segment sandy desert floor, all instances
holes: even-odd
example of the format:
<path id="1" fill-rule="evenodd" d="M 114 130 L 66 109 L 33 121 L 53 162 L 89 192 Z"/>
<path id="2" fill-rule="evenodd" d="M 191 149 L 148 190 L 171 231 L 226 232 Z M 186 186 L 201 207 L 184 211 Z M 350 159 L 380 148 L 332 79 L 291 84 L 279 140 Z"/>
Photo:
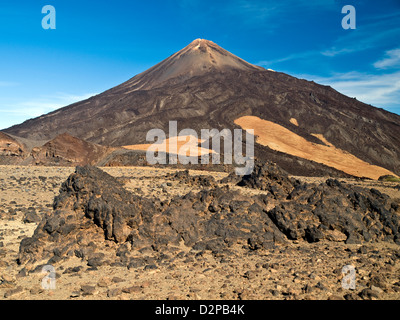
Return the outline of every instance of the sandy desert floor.
<path id="1" fill-rule="evenodd" d="M 34 167 L 0 166 L 0 299 L 163 299 L 262 299 L 350 299 L 400 299 L 400 246 L 387 243 L 367 243 L 360 245 L 323 241 L 315 243 L 296 241 L 269 249 L 251 251 L 237 245 L 230 256 L 204 251 L 200 254 L 183 245 L 171 248 L 169 253 L 175 255 L 173 264 L 152 266 L 152 256 L 146 251 L 136 253 L 149 263 L 143 268 L 129 269 L 123 266 L 109 264 L 91 268 L 76 257 L 55 265 L 55 289 L 43 288 L 44 273 L 39 269 L 28 272 L 16 263 L 20 240 L 33 234 L 40 216 L 52 210 L 52 202 L 62 183 L 73 172 L 75 168 L 57 167 Z M 111 175 L 124 178 L 126 188 L 144 196 L 155 196 L 161 199 L 175 195 L 183 195 L 191 190 L 198 191 L 175 181 L 169 181 L 164 178 L 165 174 L 177 170 L 134 167 L 124 168 L 102 168 Z M 393 187 L 397 185 L 389 182 L 365 181 L 347 179 L 346 182 L 376 188 L 394 198 L 400 198 L 400 190 Z M 346 265 L 354 265 L 356 289 L 347 289 L 342 286 L 342 268 Z M 212 172 L 217 181 L 228 174 Z M 324 178 L 306 178 L 296 177 L 309 182 Z M 254 193 L 263 192 L 248 189 L 242 192 Z M 201 172 L 190 171 L 190 174 L 205 174 Z"/>

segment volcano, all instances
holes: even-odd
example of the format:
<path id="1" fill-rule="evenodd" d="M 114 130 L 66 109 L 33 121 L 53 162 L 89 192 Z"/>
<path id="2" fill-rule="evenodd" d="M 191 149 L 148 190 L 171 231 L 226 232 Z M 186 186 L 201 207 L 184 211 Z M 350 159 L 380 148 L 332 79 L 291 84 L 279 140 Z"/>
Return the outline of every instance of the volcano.
<path id="1" fill-rule="evenodd" d="M 251 64 L 229 52 L 211 41 L 197 38 L 186 47 L 144 72 L 115 87 L 95 96 L 3 130 L 7 134 L 17 141 L 44 141 L 49 141 L 64 133 L 93 144 L 120 149 L 118 155 L 131 152 L 147 144 L 146 135 L 149 130 L 156 128 L 168 132 L 169 121 L 177 121 L 178 129 L 191 128 L 200 133 L 200 129 L 254 129 L 256 137 L 255 155 L 257 159 L 274 161 L 291 174 L 298 175 L 356 176 L 376 179 L 382 175 L 400 175 L 400 116 L 364 103 L 344 95 L 329 87 Z M 107 159 L 113 158 L 107 153 Z"/>

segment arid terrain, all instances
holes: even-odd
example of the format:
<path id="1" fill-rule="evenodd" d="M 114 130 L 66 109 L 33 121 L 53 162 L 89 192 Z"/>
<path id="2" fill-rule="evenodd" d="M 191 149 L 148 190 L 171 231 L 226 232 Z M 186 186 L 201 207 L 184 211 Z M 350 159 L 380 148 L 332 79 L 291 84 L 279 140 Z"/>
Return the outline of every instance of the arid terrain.
<path id="1" fill-rule="evenodd" d="M 184 48 L 149 69 L 121 84 L 90 98 L 15 125 L 0 132 L 0 297 L 6 299 L 255 299 L 400 299 L 400 117 L 343 95 L 332 88 L 251 64 L 206 39 L 196 39 Z M 229 161 L 229 154 L 210 143 L 212 135 L 199 139 L 201 130 L 254 129 L 254 157 L 256 164 L 251 174 L 241 177 L 234 174 L 232 162 L 194 164 L 186 165 L 172 161 L 151 168 L 145 151 L 153 144 L 146 137 L 150 129 L 161 129 L 164 134 L 156 152 L 197 157 L 203 154 L 216 155 Z M 341 272 L 344 266 L 352 266 L 354 274 Z M 176 128 L 171 130 L 170 121 L 176 121 Z M 346 280 L 355 279 L 355 288 Z M 180 130 L 191 129 L 183 135 Z"/>
<path id="2" fill-rule="evenodd" d="M 193 239 L 193 234 L 183 234 L 181 242 L 168 238 L 168 225 L 174 226 L 173 213 L 154 215 L 154 219 L 170 219 L 169 223 L 160 220 L 160 234 L 166 234 L 165 239 L 159 239 L 150 246 L 146 245 L 146 230 L 136 239 L 126 240 L 115 230 L 109 235 L 106 217 L 102 224 L 94 219 L 94 225 L 88 217 L 91 205 L 96 216 L 96 205 L 83 200 L 86 191 L 76 191 L 78 202 L 72 203 L 68 192 L 74 192 L 79 184 L 84 186 L 83 190 L 90 190 L 90 179 L 79 173 L 62 188 L 62 184 L 76 169 L 71 167 L 0 166 L 0 299 L 263 299 L 400 299 L 400 247 L 395 234 L 389 230 L 389 220 L 398 226 L 400 195 L 400 183 L 342 178 L 338 179 L 291 177 L 295 190 L 288 199 L 295 199 L 300 190 L 309 190 L 310 184 L 321 185 L 315 188 L 328 196 L 333 192 L 360 187 L 365 188 L 365 199 L 383 199 L 392 207 L 384 214 L 392 214 L 380 228 L 377 220 L 362 219 L 367 227 L 361 227 L 363 238 L 353 238 L 352 232 L 346 236 L 334 225 L 330 230 L 311 224 L 315 217 L 310 214 L 304 216 L 309 226 L 299 227 L 300 223 L 293 227 L 282 226 L 277 213 L 282 190 L 286 188 L 286 179 L 279 182 L 282 189 L 251 188 L 250 183 L 240 186 L 226 173 L 189 170 L 189 174 L 182 170 L 176 175 L 177 170 L 145 167 L 106 167 L 100 168 L 118 180 L 134 199 L 141 202 L 143 209 L 157 197 L 164 206 L 170 206 L 176 201 L 178 209 L 188 199 L 196 204 L 196 199 L 207 203 L 204 213 L 219 215 L 216 219 L 230 221 L 229 215 L 238 214 L 239 219 L 231 219 L 241 224 L 229 234 L 222 235 L 217 227 L 214 234 L 225 238 L 223 244 L 213 245 L 212 238 Z M 230 210 L 224 213 L 222 199 L 226 190 L 239 193 L 235 197 L 262 199 L 266 205 L 264 210 L 275 224 L 266 221 L 264 231 L 272 236 L 260 242 L 254 238 L 245 239 L 247 233 L 259 234 L 258 224 L 262 216 L 254 215 L 256 202 L 244 211 L 249 213 L 248 222 L 239 200 L 229 200 Z M 70 216 L 72 229 L 67 231 L 51 224 L 51 217 L 73 208 L 78 214 Z M 342 288 L 342 268 L 347 264 L 355 267 L 356 289 Z M 44 264 L 52 265 L 56 270 L 55 289 L 43 289 L 42 282 L 46 274 L 41 272 Z M 206 202 L 218 188 L 221 192 L 218 209 L 214 202 Z M 357 212 L 372 212 L 368 204 L 363 206 L 359 200 Z M 199 226 L 210 221 L 201 212 Z M 70 252 L 60 247 L 63 243 L 72 243 Z M 107 191 L 106 183 L 96 197 L 101 198 Z M 86 215 L 79 216 L 80 208 L 87 204 Z M 33 239 L 29 246 L 20 244 L 23 239 Z M 138 227 L 145 225 L 145 214 Z M 35 229 L 39 229 L 37 236 L 32 238 Z M 328 210 L 329 202 L 322 207 Z M 318 208 L 318 200 L 312 207 Z M 288 202 L 288 210 L 294 205 Z M 308 202 L 313 203 L 313 194 Z M 97 173 L 88 169 L 93 176 Z M 364 191 L 359 191 L 361 199 Z M 321 221 L 326 217 L 320 214 Z"/>
<path id="3" fill-rule="evenodd" d="M 223 299 L 227 300 L 306 299 L 400 299 L 400 116 L 348 97 L 330 87 L 251 64 L 208 40 L 196 39 L 185 47 L 147 70 L 104 92 L 5 129 L 0 134 L 0 299 Z M 229 134 L 238 129 L 253 130 L 255 136 L 240 142 L 233 133 L 234 151 L 241 150 L 256 162 L 252 173 L 243 177 L 233 174 L 235 166 L 242 166 L 229 152 Z M 168 155 L 168 159 L 152 167 L 146 152 L 155 148 L 148 133 L 157 128 L 157 154 Z M 175 163 L 173 154 L 219 158 L 221 163 L 202 161 L 200 165 Z M 224 148 L 213 142 L 224 132 Z M 203 130 L 214 133 L 203 137 Z M 349 274 L 342 271 L 350 266 Z"/>

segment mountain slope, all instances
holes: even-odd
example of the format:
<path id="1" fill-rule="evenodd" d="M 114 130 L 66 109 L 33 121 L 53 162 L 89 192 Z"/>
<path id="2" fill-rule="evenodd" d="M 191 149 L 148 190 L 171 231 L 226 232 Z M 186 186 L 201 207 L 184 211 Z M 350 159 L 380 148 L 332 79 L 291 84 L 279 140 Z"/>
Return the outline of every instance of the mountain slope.
<path id="1" fill-rule="evenodd" d="M 50 165 L 74 165 L 90 164 L 95 165 L 102 159 L 114 151 L 115 149 L 88 142 L 72 136 L 67 133 L 64 133 L 49 141 L 40 147 L 33 148 L 30 155 L 32 159 L 30 163 Z"/>
<path id="2" fill-rule="evenodd" d="M 210 41 L 197 39 L 180 51 L 146 71 L 119 85 L 98 95 L 12 127 L 4 131 L 16 136 L 37 140 L 49 140 L 62 133 L 67 132 L 76 137 L 98 144 L 116 147 L 146 143 L 146 134 L 150 129 L 161 128 L 168 134 L 168 121 L 178 120 L 178 130 L 190 127 L 200 134 L 200 129 L 240 128 L 234 121 L 242 116 L 253 116 L 276 123 L 312 143 L 325 145 L 324 139 L 336 148 L 348 153 L 370 164 L 382 167 L 400 175 L 400 116 L 368 105 L 343 95 L 330 87 L 295 78 L 283 73 L 266 70 L 248 63 Z M 294 174 L 305 174 L 333 172 L 323 164 L 285 153 L 257 144 L 256 157 L 276 161 L 287 171 Z"/>
<path id="3" fill-rule="evenodd" d="M 159 86 L 164 82 L 170 79 L 175 79 L 175 82 L 182 82 L 192 77 L 207 74 L 211 72 L 220 72 L 232 70 L 241 70 L 248 71 L 263 70 L 263 68 L 253 65 L 234 55 L 210 41 L 202 39 L 196 39 L 186 47 L 142 73 L 136 76 L 119 87 L 120 89 L 135 90 L 148 90 Z"/>
<path id="4" fill-rule="evenodd" d="M 0 131 L 0 163 L 5 164 L 13 164 L 21 162 L 27 154 L 26 147 L 23 143 L 21 143 L 12 137 Z"/>

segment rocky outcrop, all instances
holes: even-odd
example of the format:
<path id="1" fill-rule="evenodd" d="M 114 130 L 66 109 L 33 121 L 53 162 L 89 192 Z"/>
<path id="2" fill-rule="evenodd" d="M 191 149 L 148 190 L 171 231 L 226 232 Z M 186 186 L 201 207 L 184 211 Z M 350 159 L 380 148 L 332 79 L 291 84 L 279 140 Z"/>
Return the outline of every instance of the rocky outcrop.
<path id="1" fill-rule="evenodd" d="M 293 178 L 289 178 L 288 173 L 282 169 L 274 163 L 270 162 L 256 162 L 253 170 L 250 175 L 243 176 L 241 180 L 238 183 L 239 186 L 242 186 L 268 191 L 276 198 L 280 198 L 285 197 L 292 191 L 297 182 Z"/>
<path id="2" fill-rule="evenodd" d="M 173 244 L 177 245 L 182 241 L 188 246 L 199 248 L 220 249 L 230 243 L 241 241 L 245 243 L 251 238 L 257 238 L 258 242 L 284 241 L 283 236 L 263 210 L 264 200 L 260 196 L 250 199 L 239 192 L 231 192 L 227 186 L 223 188 L 217 187 L 206 189 L 196 194 L 190 193 L 182 197 L 176 197 L 167 202 L 163 202 L 138 196 L 125 190 L 118 180 L 95 167 L 77 167 L 76 172 L 65 181 L 60 190 L 60 194 L 54 199 L 54 211 L 43 218 L 32 237 L 22 240 L 20 248 L 19 263 L 33 262 L 45 259 L 51 259 L 55 251 L 63 256 L 72 256 L 76 250 L 86 250 L 95 243 L 99 245 L 112 242 L 118 244 L 131 243 L 132 247 L 138 249 L 149 246 L 158 247 Z"/>
<path id="3" fill-rule="evenodd" d="M 347 243 L 359 243 L 363 241 L 394 241 L 400 244 L 400 225 L 399 204 L 375 189 L 366 189 L 347 185 L 335 179 L 329 179 L 324 183 L 318 185 L 314 184 L 305 184 L 289 177 L 287 173 L 275 164 L 257 162 L 251 175 L 244 177 L 236 184 L 262 190 L 267 190 L 279 202 L 272 210 L 268 211 L 268 215 L 277 226 L 288 238 L 293 240 L 302 239 L 313 242 L 325 239 L 336 241 L 346 240 Z"/>
<path id="4" fill-rule="evenodd" d="M 100 248 L 115 248 L 114 254 L 127 243 L 134 249 L 150 248 L 159 252 L 171 245 L 178 245 L 182 242 L 195 250 L 211 250 L 215 252 L 227 250 L 234 244 L 242 244 L 253 250 L 269 247 L 292 240 L 315 242 L 323 240 L 356 243 L 374 241 L 387 241 L 400 243 L 399 204 L 375 189 L 350 188 L 337 180 L 329 179 L 323 184 L 304 184 L 289 178 L 278 166 L 257 164 L 254 174 L 243 178 L 240 184 L 268 191 L 254 196 L 247 196 L 239 190 L 233 190 L 227 185 L 216 185 L 212 183 L 197 193 L 193 192 L 164 201 L 142 197 L 127 191 L 119 181 L 96 167 L 77 167 L 75 172 L 63 183 L 59 195 L 55 198 L 52 213 L 45 216 L 39 224 L 33 236 L 21 242 L 18 262 L 22 264 L 48 260 L 52 262 L 75 255 L 87 260 L 89 264 L 97 264 L 104 258 Z M 193 183 L 185 171 L 174 176 L 179 181 L 183 179 Z"/>
<path id="5" fill-rule="evenodd" d="M 49 165 L 59 165 L 66 166 L 87 165 L 85 164 L 96 165 L 101 160 L 114 151 L 115 149 L 88 142 L 70 135 L 67 133 L 63 133 L 40 147 L 33 148 L 31 152 L 32 161 L 34 164 Z"/>
<path id="6" fill-rule="evenodd" d="M 348 243 L 360 243 L 364 241 L 394 241 L 400 245 L 400 230 L 398 204 L 393 201 L 387 196 L 374 189 L 368 189 L 349 187 L 335 179 L 329 179 L 324 183 L 317 185 L 297 185 L 288 196 L 287 201 L 280 204 L 268 213 L 272 220 L 278 225 L 280 230 L 290 239 L 305 239 L 311 243 L 323 239 L 338 241 L 344 240 Z"/>
<path id="7" fill-rule="evenodd" d="M 16 137 L 12 137 L 0 131 L 0 164 L 5 165 L 33 165 L 56 166 L 63 166 L 92 165 L 104 165 L 107 161 L 111 161 L 118 156 L 122 152 L 121 148 L 113 148 L 92 143 L 65 133 L 59 135 L 49 141 L 37 141 Z"/>
<path id="8" fill-rule="evenodd" d="M 168 179 L 172 179 L 188 185 L 191 186 L 210 187 L 214 187 L 217 185 L 215 180 L 212 176 L 208 175 L 204 175 L 192 176 L 189 174 L 189 170 L 186 170 L 182 171 L 178 171 L 175 173 L 171 174 L 167 174 L 166 178 Z"/>
<path id="9" fill-rule="evenodd" d="M 27 152 L 25 146 L 10 136 L 0 131 L 0 164 L 18 164 L 27 156 Z"/>

